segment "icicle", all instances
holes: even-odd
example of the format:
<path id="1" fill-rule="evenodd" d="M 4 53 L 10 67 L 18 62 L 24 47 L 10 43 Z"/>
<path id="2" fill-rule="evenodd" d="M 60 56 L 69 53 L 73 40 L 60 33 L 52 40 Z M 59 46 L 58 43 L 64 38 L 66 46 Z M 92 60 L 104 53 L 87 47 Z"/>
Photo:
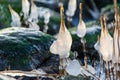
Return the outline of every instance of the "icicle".
<path id="1" fill-rule="evenodd" d="M 84 66 L 86 70 L 88 67 L 87 60 L 87 56 L 85 54 L 84 61 L 85 66 Z"/>
<path id="2" fill-rule="evenodd" d="M 104 28 L 103 19 L 101 15 L 100 19 L 101 27 L 101 33 L 100 37 L 102 37 L 104 34 L 104 30 L 105 32 Z"/>
<path id="3" fill-rule="evenodd" d="M 68 6 L 68 10 L 66 12 L 67 16 L 68 16 L 72 17 L 75 13 L 77 6 L 77 1 L 75 0 L 69 0 Z"/>
<path id="4" fill-rule="evenodd" d="M 24 15 L 24 19 L 26 20 L 27 19 L 29 14 L 30 4 L 28 0 L 22 0 L 22 11 Z"/>
<path id="5" fill-rule="evenodd" d="M 114 39 L 114 48 L 113 59 L 113 63 L 117 63 L 118 61 L 119 52 L 118 47 L 118 39 L 119 41 L 118 36 L 118 25 L 117 24 L 119 23 L 114 24 L 116 25 L 115 28 L 113 37 Z"/>
<path id="6" fill-rule="evenodd" d="M 44 23 L 47 25 L 49 23 L 50 17 L 50 12 L 48 11 L 46 11 L 44 15 Z"/>
<path id="7" fill-rule="evenodd" d="M 12 19 L 11 26 L 20 27 L 21 26 L 20 17 L 17 12 L 14 11 L 10 5 L 8 5 L 11 15 Z"/>
<path id="8" fill-rule="evenodd" d="M 86 27 L 84 21 L 82 19 L 82 9 L 81 11 L 82 7 L 82 3 L 80 3 L 80 12 L 81 10 L 80 15 L 80 19 L 77 29 L 77 36 L 81 37 L 82 38 L 85 36 L 86 32 Z"/>
<path id="9" fill-rule="evenodd" d="M 101 77 L 101 74 L 103 70 L 103 66 L 102 68 L 103 64 L 102 54 L 100 48 L 100 36 L 98 34 L 98 39 L 94 46 L 95 50 L 97 50 L 98 53 L 100 58 L 100 68 L 99 77 Z"/>
<path id="10" fill-rule="evenodd" d="M 97 50 L 98 53 L 100 58 L 100 62 L 101 66 L 100 64 L 101 67 L 103 63 L 102 58 L 102 54 L 100 48 L 100 36 L 98 34 L 98 39 L 94 46 L 95 50 Z"/>
<path id="11" fill-rule="evenodd" d="M 105 14 L 103 18 L 104 20 L 105 32 L 109 39 L 112 41 L 112 37 L 109 33 L 108 28 L 106 22 L 106 17 Z"/>
<path id="12" fill-rule="evenodd" d="M 114 17 L 116 22 L 118 18 L 117 19 L 118 15 L 118 11 L 117 6 L 117 0 L 114 0 L 114 4 L 115 16 Z"/>
<path id="13" fill-rule="evenodd" d="M 46 11 L 44 15 L 44 23 L 45 23 L 43 32 L 45 32 L 46 33 L 48 29 L 48 24 L 50 20 L 50 12 L 48 11 Z"/>
<path id="14" fill-rule="evenodd" d="M 64 10 L 63 5 L 60 10 L 61 14 L 61 23 L 60 28 L 57 39 L 58 40 L 54 41 L 50 48 L 50 52 L 56 54 L 57 54 L 61 57 L 59 58 L 68 58 L 69 57 L 69 53 L 71 48 L 72 40 L 72 38 L 70 34 L 65 25 L 64 20 L 64 16 L 63 12 Z M 67 42 L 66 43 L 66 41 L 67 41 Z"/>
<path id="15" fill-rule="evenodd" d="M 77 1 L 75 0 L 69 0 L 68 6 L 69 4 L 68 9 L 69 10 L 72 12 L 76 12 L 75 11 L 77 7 L 76 5 Z"/>
<path id="16" fill-rule="evenodd" d="M 48 25 L 44 25 L 44 29 L 43 32 L 46 33 L 47 33 L 48 29 Z"/>
<path id="17" fill-rule="evenodd" d="M 0 79 L 3 80 L 17 80 L 15 78 L 9 77 L 10 76 L 0 74 Z"/>
<path id="18" fill-rule="evenodd" d="M 31 0 L 31 9 L 30 18 L 32 21 L 33 22 L 38 23 L 38 13 L 37 8 L 34 2 L 34 0 Z"/>
<path id="19" fill-rule="evenodd" d="M 107 26 L 106 28 L 105 24 L 103 24 L 103 20 L 101 18 L 101 25 L 102 27 L 100 39 L 100 49 L 103 56 L 103 60 L 105 61 L 109 61 L 112 60 L 113 48 L 113 41 L 109 34 L 107 30 Z M 104 28 L 104 26 L 105 26 L 105 27 Z"/>
<path id="20" fill-rule="evenodd" d="M 100 56 L 101 53 L 100 50 L 100 36 L 98 34 L 98 39 L 94 46 L 95 50 L 97 50 Z"/>

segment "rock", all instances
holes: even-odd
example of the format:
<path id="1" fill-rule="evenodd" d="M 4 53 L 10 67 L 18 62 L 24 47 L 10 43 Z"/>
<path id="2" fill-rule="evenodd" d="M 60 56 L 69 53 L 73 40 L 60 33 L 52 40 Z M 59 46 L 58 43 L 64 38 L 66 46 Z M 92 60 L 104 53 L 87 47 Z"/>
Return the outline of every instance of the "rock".
<path id="1" fill-rule="evenodd" d="M 47 68 L 50 67 L 50 70 L 45 69 L 45 71 L 53 72 L 54 73 L 58 71 L 59 61 L 59 57 L 50 53 L 49 50 L 49 48 L 52 43 L 54 39 L 54 38 L 47 34 L 43 33 L 39 31 L 32 30 L 25 28 L 16 27 L 12 27 L 10 28 L 4 29 L 0 31 L 0 70 L 4 70 L 10 66 L 10 69 L 15 70 L 30 70 L 42 67 L 44 66 L 44 68 L 47 67 Z"/>
<path id="2" fill-rule="evenodd" d="M 54 5 L 58 2 L 57 1 L 53 0 L 35 0 L 35 2 L 42 3 L 49 5 Z"/>
<path id="3" fill-rule="evenodd" d="M 58 67 L 59 63 L 58 64 L 59 60 L 58 55 L 53 55 L 51 56 L 39 66 L 38 65 L 38 69 L 39 67 L 45 71 L 45 72 L 50 73 L 54 73 L 52 74 L 57 73 L 59 72 L 57 71 L 59 71 L 57 67 Z M 51 69 L 52 69 L 52 70 L 51 71 Z"/>
<path id="4" fill-rule="evenodd" d="M 2 29 L 6 26 L 5 25 L 0 22 L 0 29 Z"/>
<path id="5" fill-rule="evenodd" d="M 66 75 L 68 76 L 64 76 L 66 77 L 62 80 L 90 80 L 90 78 L 81 76 L 80 75 L 76 77 L 77 76 Z"/>

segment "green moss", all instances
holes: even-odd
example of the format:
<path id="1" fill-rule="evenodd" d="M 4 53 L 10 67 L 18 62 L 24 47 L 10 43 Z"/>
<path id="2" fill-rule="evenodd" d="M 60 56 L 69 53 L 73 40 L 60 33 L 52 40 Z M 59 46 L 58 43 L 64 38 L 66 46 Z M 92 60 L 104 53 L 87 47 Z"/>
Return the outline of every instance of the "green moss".
<path id="1" fill-rule="evenodd" d="M 1 45 L 1 50 L 4 49 L 2 50 L 6 52 L 4 53 L 8 56 L 6 56 L 8 60 L 10 65 L 15 65 L 16 64 L 17 65 L 18 64 L 20 65 L 23 64 L 21 65 L 28 64 L 29 60 L 28 55 L 31 53 L 29 52 L 33 50 L 30 50 L 30 44 L 26 41 L 26 43 L 24 42 L 10 41 L 11 42 L 7 41 L 5 43 L 3 42 L 4 45 Z M 27 50 L 28 48 L 29 50 Z"/>
<path id="2" fill-rule="evenodd" d="M 45 34 L 39 31 L 25 30 L 21 30 L 17 32 L 13 30 L 15 29 L 11 27 L 12 28 L 9 28 L 1 30 L 1 31 L 5 32 L 7 30 L 11 31 L 12 30 L 13 32 L 9 34 L 9 31 L 7 35 L 8 36 L 0 36 L 0 50 L 4 51 L 3 52 L 3 54 L 8 60 L 9 61 L 8 64 L 12 66 L 18 66 L 16 65 L 21 66 L 21 65 L 23 66 L 28 65 L 31 59 L 30 59 L 29 55 L 34 55 L 34 53 L 39 55 L 40 53 L 44 53 L 48 54 L 44 57 L 48 57 L 50 56 L 48 52 L 50 44 L 51 44 L 52 39 L 54 39 L 54 38 L 47 34 Z M 38 50 L 33 46 L 38 46 L 36 47 L 42 52 L 38 53 Z"/>
<path id="3" fill-rule="evenodd" d="M 75 56 L 74 57 L 74 52 L 70 52 L 70 56 L 69 56 L 71 60 L 73 60 Z"/>
<path id="4" fill-rule="evenodd" d="M 6 44 L 6 47 L 5 46 L 2 46 L 4 50 L 2 50 L 6 52 L 7 58 L 8 59 L 10 65 L 27 65 L 29 63 L 29 59 L 30 59 L 28 55 L 30 55 L 32 53 L 36 52 L 35 48 L 33 48 L 33 43 L 34 45 L 38 45 L 39 44 L 40 45 L 40 44 L 42 45 L 42 43 L 44 43 L 44 41 L 43 41 L 44 39 L 41 39 L 41 41 L 34 41 L 33 39 L 32 41 L 28 41 L 27 43 L 24 43 L 24 42 L 20 43 L 19 42 L 18 43 L 10 43 L 10 44 Z M 42 46 L 46 46 L 47 45 L 47 43 Z M 34 42 L 32 42 L 33 40 Z M 30 44 L 29 42 L 31 42 Z"/>
<path id="5" fill-rule="evenodd" d="M 40 27 L 44 27 L 44 23 L 43 19 L 39 19 L 38 25 L 39 23 Z"/>
<path id="6" fill-rule="evenodd" d="M 72 27 L 74 28 L 69 28 L 69 30 L 72 34 L 72 32 L 77 30 L 77 27 Z"/>
<path id="7" fill-rule="evenodd" d="M 71 34 L 72 36 L 73 41 L 79 41 L 81 39 L 75 34 Z"/>
<path id="8" fill-rule="evenodd" d="M 23 51 L 25 53 L 27 52 L 25 51 L 24 51 L 22 49 L 26 48 L 25 47 L 30 45 L 31 44 L 26 41 L 25 42 L 23 41 L 15 41 L 9 40 L 7 41 L 6 39 L 6 42 L 2 42 L 1 45 L 1 48 L 7 52 L 11 51 L 20 50 L 22 50 L 19 52 L 22 52 Z M 2 43 L 4 44 L 2 47 Z"/>
<path id="9" fill-rule="evenodd" d="M 27 56 L 23 56 L 17 55 L 14 57 L 10 57 L 8 58 L 9 64 L 10 65 L 19 66 L 17 65 L 22 65 L 23 66 L 29 64 L 30 58 Z"/>
<path id="10" fill-rule="evenodd" d="M 5 5 L 1 4 L 0 5 L 0 16 L 1 14 L 0 21 L 1 23 L 6 25 L 9 26 L 10 22 L 10 14 L 8 9 Z"/>
<path id="11" fill-rule="evenodd" d="M 85 38 L 88 44 L 89 43 L 94 43 L 98 40 L 97 39 L 98 34 L 90 35 L 92 34 L 86 34 Z M 80 41 L 80 39 L 76 34 L 72 34 L 72 39 L 75 41 Z"/>
<path id="12" fill-rule="evenodd" d="M 98 34 L 90 35 L 89 34 L 85 36 L 85 38 L 88 44 L 89 43 L 95 43 L 97 40 Z"/>
<path id="13" fill-rule="evenodd" d="M 56 17 L 51 17 L 50 19 L 50 23 L 59 24 L 60 24 L 60 18 Z"/>

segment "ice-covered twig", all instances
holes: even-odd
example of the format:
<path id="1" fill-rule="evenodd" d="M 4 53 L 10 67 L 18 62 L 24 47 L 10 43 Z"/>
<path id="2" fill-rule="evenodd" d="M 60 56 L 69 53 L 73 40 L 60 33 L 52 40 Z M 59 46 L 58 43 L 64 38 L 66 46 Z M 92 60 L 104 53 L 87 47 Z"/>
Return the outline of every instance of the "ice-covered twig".
<path id="1" fill-rule="evenodd" d="M 9 4 L 8 6 L 11 14 L 12 23 L 11 21 L 11 26 L 14 26 L 17 27 L 15 26 L 20 27 L 21 26 L 20 17 L 18 13 L 14 10 L 12 8 Z"/>
<path id="2" fill-rule="evenodd" d="M 18 76 L 23 76 L 32 77 L 36 77 L 41 76 L 39 77 L 46 76 L 62 76 L 62 74 L 48 74 L 41 70 L 38 70 L 28 71 L 14 70 L 10 70 L 6 71 L 1 71 L 0 74 L 3 75 L 8 75 L 13 77 Z"/>
<path id="3" fill-rule="evenodd" d="M 5 80 L 16 80 L 16 79 L 2 74 L 0 74 L 0 79 Z"/>

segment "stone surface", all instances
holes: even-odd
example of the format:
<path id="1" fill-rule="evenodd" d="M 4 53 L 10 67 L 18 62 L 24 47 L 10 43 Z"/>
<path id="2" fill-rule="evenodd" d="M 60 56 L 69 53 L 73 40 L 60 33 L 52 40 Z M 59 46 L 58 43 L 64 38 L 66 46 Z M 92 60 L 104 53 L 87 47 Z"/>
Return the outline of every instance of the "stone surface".
<path id="1" fill-rule="evenodd" d="M 80 75 L 76 77 L 76 76 L 67 75 L 64 79 L 65 80 L 92 80 L 90 78 L 81 76 Z"/>
<path id="2" fill-rule="evenodd" d="M 13 27 L 11 28 L 4 29 L 0 31 L 0 70 L 4 70 L 10 66 L 10 69 L 15 70 L 30 70 L 42 67 L 46 71 L 54 73 L 57 72 L 59 63 L 59 57 L 50 53 L 49 50 L 49 48 L 52 43 L 54 39 L 54 38 L 47 34 L 43 33 L 39 31 L 32 30 L 24 28 Z M 51 69 L 46 69 L 44 68 L 48 67 Z"/>

